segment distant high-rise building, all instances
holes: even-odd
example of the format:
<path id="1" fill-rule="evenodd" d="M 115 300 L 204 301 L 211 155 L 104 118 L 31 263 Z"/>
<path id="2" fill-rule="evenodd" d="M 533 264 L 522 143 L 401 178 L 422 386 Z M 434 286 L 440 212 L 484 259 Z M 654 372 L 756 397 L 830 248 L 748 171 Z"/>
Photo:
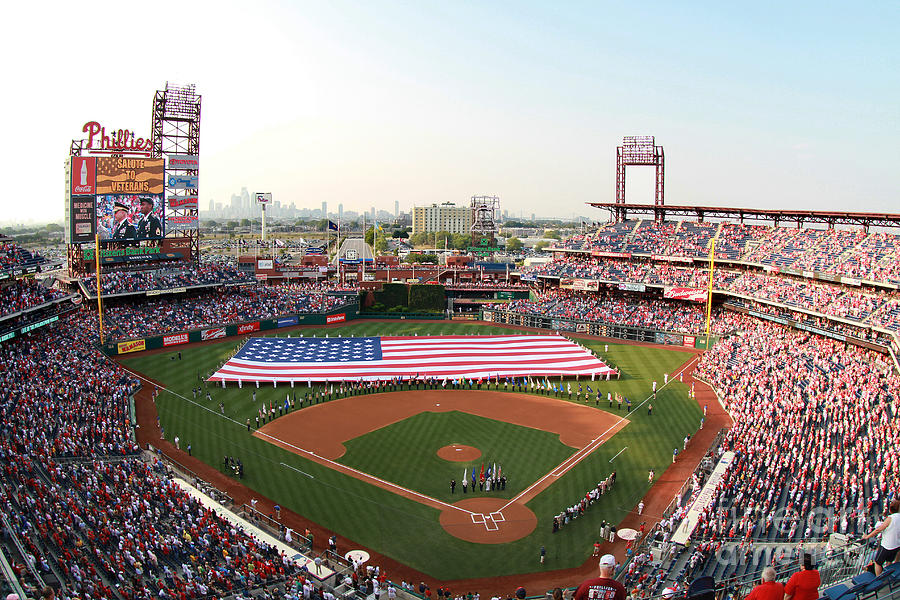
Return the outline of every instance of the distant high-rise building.
<path id="1" fill-rule="evenodd" d="M 373 205 L 370 210 L 370 215 L 372 220 L 374 221 L 376 218 L 376 209 Z"/>
<path id="2" fill-rule="evenodd" d="M 327 218 L 328 216 L 327 201 L 322 201 L 321 206 L 322 218 Z"/>
<path id="3" fill-rule="evenodd" d="M 241 209 L 241 198 L 239 194 L 234 194 L 231 196 L 230 209 L 233 217 L 240 213 Z"/>
<path id="4" fill-rule="evenodd" d="M 338 220 L 341 221 L 343 220 L 343 204 L 339 202 L 338 207 Z"/>
<path id="5" fill-rule="evenodd" d="M 209 203 L 209 209 L 208 207 L 209 212 L 214 212 L 215 208 L 214 200 L 210 198 Z"/>
<path id="6" fill-rule="evenodd" d="M 250 195 L 246 187 L 242 187 L 241 192 L 241 202 L 244 209 L 249 216 L 252 209 L 251 200 Z"/>
<path id="7" fill-rule="evenodd" d="M 395 200 L 394 207 L 394 216 L 395 218 L 399 217 L 400 213 L 399 208 L 399 201 Z"/>
<path id="8" fill-rule="evenodd" d="M 434 204 L 424 207 L 413 207 L 412 226 L 412 233 L 446 231 L 452 233 L 469 234 L 472 226 L 472 209 L 467 206 L 457 206 L 451 203 L 446 203 L 440 205 Z"/>

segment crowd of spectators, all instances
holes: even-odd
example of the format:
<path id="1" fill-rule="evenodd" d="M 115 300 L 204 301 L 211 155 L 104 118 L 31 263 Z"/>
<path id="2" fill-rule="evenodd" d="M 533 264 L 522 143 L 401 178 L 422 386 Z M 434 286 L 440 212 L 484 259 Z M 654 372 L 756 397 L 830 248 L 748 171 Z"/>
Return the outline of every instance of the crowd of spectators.
<path id="1" fill-rule="evenodd" d="M 193 263 L 186 263 L 180 266 L 142 271 L 113 271 L 100 273 L 103 295 L 130 293 L 214 284 L 249 282 L 255 281 L 253 273 L 247 273 L 240 270 L 233 264 L 218 262 L 203 262 L 199 266 Z M 91 275 L 82 279 L 82 284 L 90 295 L 97 295 L 96 275 Z"/>
<path id="2" fill-rule="evenodd" d="M 725 339 L 703 356 L 696 371 L 716 388 L 735 422 L 721 448 L 736 451 L 737 457 L 695 530 L 695 537 L 707 539 L 810 539 L 833 532 L 864 534 L 873 515 L 878 513 L 897 490 L 900 453 L 896 413 L 900 405 L 900 381 L 881 354 L 767 322 L 745 317 L 740 334 Z"/>
<path id="3" fill-rule="evenodd" d="M 784 227 L 751 226 L 734 223 L 712 223 L 687 221 L 658 223 L 647 220 L 606 224 L 590 234 L 578 234 L 556 244 L 556 248 L 585 252 L 589 251 L 696 258 L 707 258 L 710 240 L 716 238 L 716 259 L 735 260 L 797 270 L 817 271 L 883 282 L 900 282 L 900 244 L 896 235 L 881 232 L 869 233 L 858 230 L 820 229 L 800 229 Z"/>
<path id="4" fill-rule="evenodd" d="M 540 294 L 538 300 L 514 300 L 507 305 L 508 310 L 519 313 L 544 315 L 556 318 L 603 322 L 668 331 L 686 333 L 694 333 L 702 331 L 705 325 L 705 312 L 704 305 L 671 301 L 662 301 L 601 294 L 593 292 L 582 292 L 553 288 L 549 288 Z"/>
<path id="5" fill-rule="evenodd" d="M 78 314 L 55 327 L 0 345 L 0 511 L 6 516 L 23 546 L 25 555 L 13 560 L 29 595 L 35 592 L 29 566 L 46 580 L 64 583 L 56 597 L 178 598 L 225 594 L 232 590 L 260 586 L 288 575 L 293 568 L 291 560 L 233 527 L 175 485 L 160 464 L 143 462 L 133 439 L 127 400 L 139 383 L 93 348 L 89 331 L 93 319 Z"/>
<path id="6" fill-rule="evenodd" d="M 0 272 L 18 267 L 24 267 L 41 263 L 45 261 L 41 254 L 36 252 L 31 252 L 10 239 L 6 238 L 0 241 Z"/>
<path id="7" fill-rule="evenodd" d="M 19 312 L 40 306 L 67 296 L 65 292 L 53 288 L 49 288 L 32 279 L 23 279 L 21 280 L 14 280 L 0 289 L 0 319 Z"/>
<path id="8" fill-rule="evenodd" d="M 900 297 L 895 293 L 881 293 L 864 288 L 823 282 L 755 271 L 741 271 L 721 268 L 714 271 L 713 291 L 739 295 L 785 304 L 799 309 L 810 310 L 829 316 L 900 332 Z M 707 289 L 709 274 L 708 269 L 645 261 L 636 262 L 623 260 L 598 260 L 594 258 L 570 255 L 558 257 L 553 261 L 536 267 L 529 273 L 539 277 L 588 279 L 606 282 L 639 283 L 647 285 L 688 287 L 696 289 Z"/>
<path id="9" fill-rule="evenodd" d="M 195 296 L 163 297 L 134 304 L 106 307 L 105 312 L 108 336 L 112 339 L 128 339 L 165 334 L 215 325 L 224 325 L 299 313 L 317 313 L 333 309 L 356 301 L 355 297 L 348 297 L 309 292 L 305 284 L 289 284 L 274 286 L 255 284 L 201 293 Z"/>

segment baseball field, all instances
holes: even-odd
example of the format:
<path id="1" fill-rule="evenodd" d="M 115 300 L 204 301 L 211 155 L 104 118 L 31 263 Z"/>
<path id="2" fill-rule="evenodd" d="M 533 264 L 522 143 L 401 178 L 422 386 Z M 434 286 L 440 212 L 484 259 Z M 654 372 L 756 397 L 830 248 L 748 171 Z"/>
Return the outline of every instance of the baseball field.
<path id="1" fill-rule="evenodd" d="M 233 478 L 224 457 L 240 458 L 244 466 L 243 485 L 326 528 L 437 579 L 448 580 L 484 577 L 577 567 L 589 557 L 602 520 L 619 523 L 649 490 L 648 470 L 661 474 L 672 461 L 673 448 L 681 449 L 684 437 L 697 431 L 703 411 L 676 377 L 679 369 L 694 358 L 692 353 L 664 348 L 608 343 L 580 338 L 576 340 L 623 374 L 619 381 L 572 380 L 573 396 L 514 391 L 493 385 L 484 390 L 410 390 L 350 396 L 309 404 L 323 387 L 285 384 L 223 388 L 202 382 L 241 345 L 238 339 L 181 348 L 173 350 L 124 359 L 121 364 L 162 386 L 155 404 L 166 440 L 178 438 L 182 451 L 190 444 L 193 456 Z M 360 336 L 518 333 L 511 329 L 474 323 L 358 321 L 345 326 L 293 331 L 291 336 Z M 552 532 L 552 517 L 577 502 L 615 469 L 616 482 L 611 491 L 560 530 Z M 507 479 L 505 489 L 481 490 L 470 482 L 472 470 L 499 472 Z M 255 419 L 261 406 L 283 406 L 286 397 L 297 400 L 297 408 L 256 429 Z M 631 399 L 631 413 L 605 402 L 608 391 Z M 589 403 L 575 397 L 579 385 L 593 390 Z M 540 546 L 547 547 L 545 566 L 536 560 Z M 656 399 L 651 398 L 653 380 L 660 386 Z M 463 495 L 463 475 L 470 485 Z M 604 400 L 595 401 L 598 388 Z"/>

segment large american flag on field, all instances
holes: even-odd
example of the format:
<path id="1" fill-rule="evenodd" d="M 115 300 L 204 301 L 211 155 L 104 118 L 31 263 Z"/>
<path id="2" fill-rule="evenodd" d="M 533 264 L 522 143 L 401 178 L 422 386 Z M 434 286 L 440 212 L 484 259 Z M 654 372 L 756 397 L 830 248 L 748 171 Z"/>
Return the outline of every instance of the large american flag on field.
<path id="1" fill-rule="evenodd" d="M 213 382 L 230 381 L 339 381 L 409 379 L 416 376 L 443 380 L 556 375 L 604 375 L 615 372 L 586 349 L 559 335 L 487 335 L 483 336 L 417 336 L 338 338 L 252 338 L 208 380 Z"/>

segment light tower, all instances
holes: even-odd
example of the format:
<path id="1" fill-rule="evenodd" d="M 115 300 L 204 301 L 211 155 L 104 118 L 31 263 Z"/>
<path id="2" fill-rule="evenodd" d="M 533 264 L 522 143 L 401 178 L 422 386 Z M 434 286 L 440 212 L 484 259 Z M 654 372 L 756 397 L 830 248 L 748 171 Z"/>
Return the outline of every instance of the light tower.
<path id="1" fill-rule="evenodd" d="M 167 159 L 166 185 L 164 200 L 167 204 L 167 236 L 174 235 L 187 237 L 190 241 L 191 255 L 194 261 L 199 261 L 199 214 L 198 210 L 199 192 L 198 187 L 201 108 L 201 96 L 197 94 L 194 85 L 176 86 L 167 82 L 164 90 L 158 90 L 154 95 L 152 115 L 152 156 L 156 158 L 163 157 Z"/>
<path id="2" fill-rule="evenodd" d="M 655 136 L 625 136 L 622 145 L 617 147 L 616 196 L 616 204 L 621 206 L 616 206 L 615 217 L 617 222 L 624 220 L 627 215 L 624 207 L 625 201 L 626 166 L 654 166 L 656 170 L 654 203 L 656 207 L 664 206 L 664 154 L 663 147 L 655 145 Z M 657 221 L 662 220 L 663 212 L 658 210 L 654 212 Z"/>

